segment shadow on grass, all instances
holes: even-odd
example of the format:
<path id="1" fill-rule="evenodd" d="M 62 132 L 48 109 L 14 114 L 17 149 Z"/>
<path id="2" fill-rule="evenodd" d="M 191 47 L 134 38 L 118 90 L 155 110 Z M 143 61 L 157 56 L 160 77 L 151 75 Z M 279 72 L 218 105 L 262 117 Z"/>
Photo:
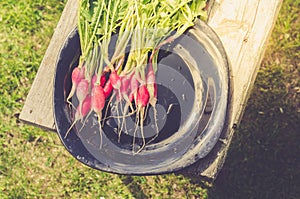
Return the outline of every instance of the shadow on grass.
<path id="1" fill-rule="evenodd" d="M 133 177 L 126 175 L 121 175 L 120 178 L 125 186 L 128 188 L 134 198 L 139 199 L 144 199 L 148 198 L 144 193 L 142 190 L 141 186 L 133 179 Z"/>
<path id="2" fill-rule="evenodd" d="M 240 125 L 238 129 L 235 133 L 224 165 L 213 186 L 209 191 L 209 198 L 294 198 L 299 198 L 300 192 L 300 127 L 299 100 L 298 94 L 291 90 L 290 86 L 291 78 L 297 79 L 298 75 L 294 76 L 283 72 L 281 68 L 277 67 L 272 67 L 272 69 L 263 69 L 262 73 L 258 75 L 257 80 Z"/>

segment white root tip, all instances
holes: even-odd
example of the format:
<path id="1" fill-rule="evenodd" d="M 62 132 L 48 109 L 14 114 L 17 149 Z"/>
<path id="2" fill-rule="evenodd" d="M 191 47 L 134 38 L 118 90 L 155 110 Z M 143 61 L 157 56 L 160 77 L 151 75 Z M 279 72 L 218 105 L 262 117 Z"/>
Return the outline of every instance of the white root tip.
<path id="1" fill-rule="evenodd" d="M 100 137 L 99 150 L 101 150 L 102 149 L 103 135 L 102 136 L 103 130 L 102 131 L 101 121 L 102 113 L 100 112 L 101 113 L 97 113 L 98 118 L 99 132 Z"/>
<path id="2" fill-rule="evenodd" d="M 66 139 L 71 130 L 74 126 L 76 124 L 77 120 L 75 119 L 74 121 L 67 131 L 64 137 L 64 139 Z"/>

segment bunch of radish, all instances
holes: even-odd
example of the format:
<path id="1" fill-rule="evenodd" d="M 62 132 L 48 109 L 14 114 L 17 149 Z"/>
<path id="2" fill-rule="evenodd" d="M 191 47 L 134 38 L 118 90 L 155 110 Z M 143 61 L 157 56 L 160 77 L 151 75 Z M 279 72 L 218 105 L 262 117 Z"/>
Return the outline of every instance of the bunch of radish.
<path id="1" fill-rule="evenodd" d="M 123 132 L 127 131 L 124 119 L 135 114 L 135 127 L 132 145 L 132 150 L 134 154 L 142 151 L 146 145 L 143 128 L 147 110 L 151 106 L 154 111 L 156 137 L 159 132 L 156 119 L 157 89 L 156 75 L 157 69 L 157 59 L 160 48 L 164 45 L 173 41 L 185 32 L 189 27 L 193 26 L 196 19 L 200 16 L 205 16 L 205 12 L 203 9 L 206 5 L 204 0 L 92 0 L 79 0 L 79 6 L 78 31 L 79 32 L 81 48 L 81 56 L 79 60 L 79 65 L 73 69 L 72 76 L 72 87 L 70 92 L 66 99 L 67 103 L 71 104 L 74 109 L 75 113 L 74 121 L 65 135 L 65 139 L 76 122 L 80 121 L 84 124 L 85 120 L 92 112 L 97 115 L 101 140 L 100 149 L 102 145 L 102 127 L 107 116 L 107 110 L 103 110 L 105 106 L 109 108 L 111 103 L 115 103 L 119 107 L 122 112 L 115 117 L 118 119 L 118 130 L 119 142 Z M 142 144 L 135 150 L 137 128 L 139 127 L 142 138 Z M 75 96 L 79 102 L 76 108 L 72 103 L 70 99 Z M 111 39 L 115 33 L 117 36 L 117 41 L 112 44 Z M 109 52 L 111 45 L 113 45 L 114 53 Z"/>

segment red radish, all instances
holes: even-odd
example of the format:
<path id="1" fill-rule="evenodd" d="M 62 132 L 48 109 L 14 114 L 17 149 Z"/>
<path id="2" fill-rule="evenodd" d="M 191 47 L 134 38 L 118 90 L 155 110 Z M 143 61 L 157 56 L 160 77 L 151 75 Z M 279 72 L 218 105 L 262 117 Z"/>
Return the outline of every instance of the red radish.
<path id="1" fill-rule="evenodd" d="M 111 84 L 115 90 L 116 89 L 119 90 L 121 86 L 121 80 L 119 76 L 114 69 L 113 71 L 112 69 L 110 76 L 109 81 L 110 79 Z"/>
<path id="2" fill-rule="evenodd" d="M 132 102 L 134 101 L 137 102 L 137 95 L 139 84 L 139 82 L 136 77 L 136 73 L 133 73 L 131 77 L 130 84 L 129 103 L 128 101 L 128 103 L 125 107 L 127 110 L 129 105 L 130 106 L 132 111 L 132 113 L 137 112 L 137 116 L 136 119 L 137 117 L 136 126 L 138 123 L 138 113 L 139 115 L 138 109 L 134 110 L 132 106 Z M 135 133 L 137 129 L 138 128 L 136 128 Z M 134 135 L 134 139 L 135 141 L 135 137 Z M 134 140 L 133 143 L 135 142 Z"/>
<path id="3" fill-rule="evenodd" d="M 116 90 L 116 102 L 120 104 L 122 112 L 123 112 L 122 121 L 121 125 L 119 125 L 120 123 L 119 116 L 117 117 L 118 119 L 118 124 L 119 128 L 118 135 L 119 140 L 118 140 L 120 143 L 120 136 L 123 129 L 124 123 L 125 125 L 125 130 L 127 129 L 126 126 L 125 119 L 128 109 L 128 108 L 131 104 L 128 97 L 128 90 L 130 82 L 130 80 L 129 76 L 125 75 L 124 75 L 120 77 L 121 79 L 121 86 L 119 90 Z M 123 110 L 122 100 L 123 98 L 126 102 L 124 109 Z M 118 109 L 117 110 L 117 114 L 119 114 Z"/>
<path id="4" fill-rule="evenodd" d="M 95 85 L 93 88 L 92 93 L 92 110 L 97 114 L 98 118 L 99 127 L 100 139 L 100 149 L 102 146 L 102 129 L 101 125 L 102 115 L 102 111 L 105 105 L 105 96 L 103 88 L 99 85 Z"/>
<path id="5" fill-rule="evenodd" d="M 130 81 L 130 86 L 129 101 L 132 102 L 133 102 L 134 99 L 136 101 L 138 86 L 139 88 L 139 83 L 136 77 L 135 78 L 135 74 L 133 74 Z"/>
<path id="6" fill-rule="evenodd" d="M 77 97 L 79 102 L 79 106 L 81 106 L 83 102 L 84 98 L 85 99 L 89 92 L 89 83 L 86 79 L 82 79 L 77 86 L 76 95 Z"/>
<path id="7" fill-rule="evenodd" d="M 106 97 L 110 96 L 111 93 L 113 89 L 113 87 L 111 83 L 110 79 L 108 79 L 103 88 L 104 94 L 105 94 L 105 98 L 108 98 Z"/>
<path id="8" fill-rule="evenodd" d="M 87 114 L 90 112 L 91 108 L 91 96 L 89 95 L 87 95 L 83 101 L 81 110 L 80 111 L 82 115 L 80 116 L 84 117 L 88 115 Z M 78 112 L 77 114 L 79 114 Z"/>
<path id="9" fill-rule="evenodd" d="M 133 102 L 134 98 L 136 98 L 135 95 L 136 97 L 136 92 L 133 92 L 131 91 L 128 97 L 129 97 L 129 101 L 132 102 Z"/>
<path id="10" fill-rule="evenodd" d="M 83 101 L 88 94 L 89 89 L 88 91 L 89 82 L 85 79 L 82 79 L 79 83 L 77 87 L 76 95 L 79 101 Z"/>
<path id="11" fill-rule="evenodd" d="M 104 107 L 105 103 L 105 94 L 103 88 L 102 89 L 101 85 L 95 85 L 93 89 L 92 90 L 92 107 L 95 112 L 99 115 L 99 114 L 103 112 L 102 111 Z"/>
<path id="12" fill-rule="evenodd" d="M 68 135 L 70 131 L 76 123 L 78 121 L 84 118 L 91 110 L 91 96 L 89 95 L 87 95 L 84 100 L 83 99 L 82 105 L 79 105 L 76 110 L 74 121 L 67 131 L 65 137 L 64 137 L 65 139 Z"/>
<path id="13" fill-rule="evenodd" d="M 155 80 L 155 75 L 152 69 L 150 69 L 147 75 L 147 88 L 149 92 L 150 97 L 149 102 L 152 106 L 155 106 L 157 99 L 157 86 Z M 152 68 L 151 66 L 150 68 Z"/>
<path id="14" fill-rule="evenodd" d="M 111 94 L 113 90 L 113 87 L 109 78 L 106 83 L 105 84 L 105 85 L 103 89 L 105 98 L 108 98 Z M 106 118 L 108 111 L 109 106 L 114 96 L 114 94 L 111 96 L 106 109 L 103 121 L 103 123 L 105 118 Z"/>
<path id="15" fill-rule="evenodd" d="M 137 100 L 136 102 L 138 107 L 143 108 L 141 107 L 146 107 L 148 104 L 150 96 L 149 92 L 146 85 L 145 84 L 141 86 L 138 89 L 137 96 Z"/>
<path id="16" fill-rule="evenodd" d="M 137 95 L 136 103 L 138 111 L 137 109 L 137 113 L 136 124 L 135 134 L 137 129 L 138 123 L 140 124 L 141 134 L 143 140 L 143 144 L 137 152 L 134 152 L 134 149 L 135 137 L 134 135 L 133 144 L 133 153 L 138 153 L 144 149 L 146 143 L 145 142 L 143 127 L 144 123 L 145 115 L 145 111 L 147 104 L 148 106 L 150 96 L 146 85 L 144 84 L 138 88 Z"/>
<path id="17" fill-rule="evenodd" d="M 129 78 L 127 82 L 127 78 L 124 76 L 120 76 L 120 78 L 121 84 L 120 89 L 114 89 L 116 98 L 116 102 L 118 103 L 121 102 L 121 101 L 124 97 L 128 99 L 127 93 L 127 89 L 129 84 Z"/>
<path id="18" fill-rule="evenodd" d="M 105 86 L 106 80 L 106 76 L 104 75 L 102 75 L 100 79 L 100 86 L 103 87 Z M 97 75 L 93 75 L 93 77 L 91 81 L 91 88 L 93 88 L 97 81 Z"/>
<path id="19" fill-rule="evenodd" d="M 157 86 L 155 76 L 152 65 L 151 61 L 150 64 L 150 65 L 147 75 L 147 88 L 149 92 L 150 97 L 149 100 L 149 104 L 155 109 L 155 106 L 157 102 Z M 155 111 L 156 113 L 156 110 L 154 110 Z"/>
<path id="20" fill-rule="evenodd" d="M 97 75 L 95 73 L 92 78 L 92 81 L 91 81 L 93 85 L 96 83 L 97 79 Z"/>
<path id="21" fill-rule="evenodd" d="M 124 100 L 128 102 L 129 101 L 128 94 L 130 83 L 130 77 L 126 75 L 124 76 L 122 76 L 121 79 L 121 85 L 120 90 L 121 96 Z"/>
<path id="22" fill-rule="evenodd" d="M 100 79 L 100 83 L 101 87 L 104 87 L 106 82 L 106 78 L 105 74 L 103 74 Z"/>
<path id="23" fill-rule="evenodd" d="M 149 142 L 153 141 L 157 137 L 159 132 L 157 122 L 157 112 L 156 108 L 157 98 L 157 86 L 155 78 L 155 76 L 152 65 L 152 61 L 150 59 L 149 67 L 147 75 L 147 88 L 149 92 L 150 97 L 149 98 L 149 103 L 152 107 L 154 112 L 154 119 L 156 131 L 156 136 L 152 138 Z"/>
<path id="24" fill-rule="evenodd" d="M 134 74 L 134 73 L 131 75 L 126 75 L 120 76 L 121 80 L 121 85 L 120 89 L 115 91 L 114 95 L 116 95 L 116 100 L 117 104 L 120 104 L 122 113 L 122 116 L 119 116 L 118 108 L 117 110 L 117 114 L 118 116 L 116 117 L 114 117 L 118 119 L 119 132 L 118 130 L 119 140 L 120 142 L 120 136 L 123 129 L 125 125 L 125 133 L 127 133 L 127 129 L 125 121 L 125 118 L 134 114 L 136 111 L 133 109 L 132 104 L 133 101 L 136 97 L 139 84 L 139 83 Z M 128 109 L 130 106 L 132 111 L 132 112 L 128 114 L 127 115 Z M 124 99 L 125 101 L 126 102 L 124 108 L 121 100 Z M 128 93 L 130 89 L 131 97 L 128 96 Z M 119 125 L 120 123 L 120 119 L 121 117 L 122 121 L 121 125 Z"/>
<path id="25" fill-rule="evenodd" d="M 151 57 L 149 61 L 149 67 L 146 79 L 147 79 L 147 87 L 149 91 L 150 95 L 149 103 L 153 106 L 155 106 L 155 105 L 157 101 L 157 87 L 156 82 L 155 75 L 152 64 L 152 58 L 154 57 Z"/>
<path id="26" fill-rule="evenodd" d="M 147 77 L 147 84 L 154 84 L 155 82 L 155 75 L 153 70 L 152 63 L 151 64 L 150 62 L 149 67 L 147 75 L 146 79 Z"/>
<path id="27" fill-rule="evenodd" d="M 114 88 L 115 93 L 114 91 L 115 99 L 116 99 L 115 104 L 117 108 L 116 110 L 117 112 L 118 127 L 119 127 L 118 135 L 119 141 L 120 143 L 120 136 L 123 129 L 124 117 L 121 125 L 119 110 L 118 107 L 120 105 L 121 110 L 123 113 L 123 117 L 125 114 L 125 113 L 123 109 L 122 102 L 123 97 L 126 97 L 124 98 L 128 99 L 127 92 L 127 88 L 129 84 L 129 78 L 127 82 L 127 78 L 124 76 L 118 76 L 116 72 L 113 71 L 110 76 L 110 79 Z M 113 85 L 114 80 L 114 79 L 118 80 Z"/>
<path id="28" fill-rule="evenodd" d="M 84 79 L 85 69 L 84 67 L 80 68 L 81 67 L 77 67 L 73 69 L 71 77 L 72 85 L 71 91 L 70 92 L 67 98 L 67 102 L 71 103 L 70 102 L 70 99 L 75 93 L 77 86 L 82 79 Z"/>
<path id="29" fill-rule="evenodd" d="M 91 82 L 91 88 L 93 88 L 96 83 L 97 79 L 97 75 L 93 75 Z"/>

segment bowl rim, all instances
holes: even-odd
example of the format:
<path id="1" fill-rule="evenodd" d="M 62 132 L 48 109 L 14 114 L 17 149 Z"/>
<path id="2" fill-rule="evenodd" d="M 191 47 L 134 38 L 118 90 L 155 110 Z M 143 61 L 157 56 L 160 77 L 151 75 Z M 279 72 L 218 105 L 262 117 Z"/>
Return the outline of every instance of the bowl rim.
<path id="1" fill-rule="evenodd" d="M 94 158 L 92 154 L 86 149 L 79 149 L 83 151 L 79 152 L 76 148 L 77 147 L 71 148 L 66 143 L 60 133 L 61 127 L 61 117 L 58 117 L 57 113 L 56 102 L 55 88 L 53 93 L 53 100 L 55 125 L 59 136 L 61 141 L 69 153 L 81 162 L 95 169 L 96 169 L 112 173 L 124 174 L 145 175 L 159 174 L 172 172 L 177 171 L 193 164 L 201 159 L 205 158 L 215 146 L 220 136 L 227 132 L 229 128 L 228 124 L 231 117 L 231 113 L 232 105 L 231 98 L 233 90 L 232 83 L 231 66 L 228 60 L 227 55 L 221 41 L 213 29 L 204 22 L 200 20 L 197 20 L 194 27 L 193 27 L 187 32 L 194 31 L 199 31 L 203 33 L 207 37 L 206 39 L 210 40 L 214 46 L 214 50 L 217 50 L 222 60 L 221 61 L 225 66 L 225 71 L 228 85 L 227 98 L 227 104 L 225 113 L 225 119 L 221 129 L 219 130 L 217 138 L 213 141 L 213 145 L 200 156 L 198 152 L 194 152 L 194 154 L 186 157 L 177 162 L 170 163 L 163 168 L 162 167 L 144 168 L 137 170 L 138 169 L 125 170 L 113 168 L 103 164 Z M 69 34 L 64 43 L 58 55 L 59 56 L 68 44 L 68 40 L 76 34 L 77 28 L 75 27 Z M 60 59 L 57 59 L 55 72 L 54 83 L 54 89 L 56 86 L 56 79 L 59 74 L 57 69 Z M 95 159 L 92 161 L 88 160 L 90 159 Z"/>

